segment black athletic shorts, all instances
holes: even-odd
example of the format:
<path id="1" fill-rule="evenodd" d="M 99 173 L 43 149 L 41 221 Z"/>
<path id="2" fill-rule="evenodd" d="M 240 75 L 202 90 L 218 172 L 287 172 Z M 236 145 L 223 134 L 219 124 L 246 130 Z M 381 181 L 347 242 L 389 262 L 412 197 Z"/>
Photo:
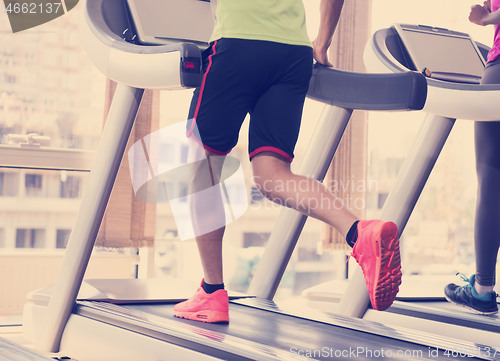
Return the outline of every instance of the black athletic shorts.
<path id="1" fill-rule="evenodd" d="M 290 45 L 267 41 L 224 38 L 213 43 L 203 54 L 204 77 L 201 86 L 195 90 L 191 104 L 187 129 L 187 136 L 194 136 L 201 141 L 205 148 L 213 153 L 223 155 L 229 153 L 237 143 L 240 129 L 246 115 L 250 113 L 249 136 L 249 153 L 250 159 L 260 152 L 269 151 L 277 153 L 291 162 L 295 145 L 298 137 L 304 100 L 307 92 L 312 71 L 312 48 L 307 46 Z"/>

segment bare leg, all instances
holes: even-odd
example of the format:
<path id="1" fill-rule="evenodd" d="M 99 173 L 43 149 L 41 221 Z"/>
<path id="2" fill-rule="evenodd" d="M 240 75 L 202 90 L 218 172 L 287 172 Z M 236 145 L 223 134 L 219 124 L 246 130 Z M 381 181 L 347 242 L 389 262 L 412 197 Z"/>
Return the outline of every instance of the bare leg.
<path id="1" fill-rule="evenodd" d="M 292 173 L 289 162 L 272 153 L 264 152 L 259 154 L 252 159 L 252 163 L 255 183 L 264 196 L 272 201 L 297 210 L 306 215 L 324 221 L 336 229 L 344 236 L 346 236 L 350 228 L 357 218 L 353 213 L 343 206 L 342 201 L 331 193 L 326 187 L 316 180 L 303 176 Z"/>
<path id="2" fill-rule="evenodd" d="M 207 152 L 207 160 L 199 163 L 191 183 L 191 190 L 192 196 L 190 202 L 193 225 L 195 232 L 197 245 L 199 252 L 204 273 L 204 279 L 206 283 L 213 284 L 223 284 L 222 242 L 225 229 L 225 213 L 220 188 L 213 188 L 209 192 L 207 189 L 220 183 L 220 177 L 225 158 L 222 156 L 217 156 Z M 203 195 L 198 192 L 204 191 Z"/>
<path id="3" fill-rule="evenodd" d="M 200 256 L 204 273 L 204 279 L 206 283 L 213 284 L 223 284 L 223 272 L 222 249 L 222 241 L 225 228 L 221 228 L 210 233 L 196 237 L 196 241 Z"/>
<path id="4" fill-rule="evenodd" d="M 174 316 L 199 321 L 211 323 L 229 323 L 229 301 L 227 291 L 220 286 L 223 282 L 222 253 L 222 241 L 225 228 L 225 214 L 224 205 L 220 188 L 220 178 L 224 157 L 213 156 L 207 153 L 205 159 L 196 163 L 195 170 L 192 174 L 193 178 L 190 184 L 190 200 L 192 224 L 202 264 L 204 275 L 204 281 L 193 296 L 185 301 L 179 303 L 174 306 Z M 210 283 L 218 287 L 208 289 Z"/>

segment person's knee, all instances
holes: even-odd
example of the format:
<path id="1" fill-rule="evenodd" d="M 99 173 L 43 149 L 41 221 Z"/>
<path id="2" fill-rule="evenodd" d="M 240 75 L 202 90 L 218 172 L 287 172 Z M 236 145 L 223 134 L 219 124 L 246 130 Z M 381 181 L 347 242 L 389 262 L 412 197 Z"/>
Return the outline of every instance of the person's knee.
<path id="1" fill-rule="evenodd" d="M 291 173 L 289 164 L 273 157 L 259 157 L 259 158 L 252 160 L 253 170 L 253 180 L 255 186 L 263 196 L 273 201 L 286 185 L 286 181 Z"/>

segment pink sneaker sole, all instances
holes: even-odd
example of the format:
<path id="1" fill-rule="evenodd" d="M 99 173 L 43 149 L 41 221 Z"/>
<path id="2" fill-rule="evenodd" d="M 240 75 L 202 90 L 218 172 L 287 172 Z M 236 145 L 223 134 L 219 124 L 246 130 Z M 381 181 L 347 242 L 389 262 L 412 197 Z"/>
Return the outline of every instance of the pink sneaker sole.
<path id="1" fill-rule="evenodd" d="M 384 222 L 380 230 L 380 238 L 376 237 L 375 243 L 373 242 L 375 254 L 377 255 L 376 269 L 375 278 L 373 284 L 373 288 L 370 292 L 372 305 L 374 309 L 382 311 L 388 308 L 394 301 L 399 290 L 399 286 L 402 278 L 399 245 L 399 240 L 397 236 L 398 230 L 396 224 L 389 222 Z"/>
<path id="2" fill-rule="evenodd" d="M 202 310 L 203 311 L 189 312 L 183 312 L 175 311 L 174 314 L 175 317 L 203 322 L 210 323 L 229 323 L 229 316 L 227 313 L 218 311 Z"/>

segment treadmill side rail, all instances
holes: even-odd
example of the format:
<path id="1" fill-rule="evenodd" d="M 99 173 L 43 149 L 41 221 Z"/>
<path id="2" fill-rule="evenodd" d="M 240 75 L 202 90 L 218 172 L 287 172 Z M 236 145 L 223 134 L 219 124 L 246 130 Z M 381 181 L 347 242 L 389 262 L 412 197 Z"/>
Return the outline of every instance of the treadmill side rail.
<path id="1" fill-rule="evenodd" d="M 380 74 L 349 72 L 331 68 L 315 64 L 309 90 L 308 97 L 343 108 L 370 110 L 421 110 L 425 105 L 427 93 L 427 83 L 425 78 L 422 74 L 410 71 L 396 74 Z"/>
<path id="2" fill-rule="evenodd" d="M 86 0 L 85 8 L 84 45 L 89 57 L 96 67 L 107 77 L 117 82 L 137 88 L 170 90 L 196 87 L 201 84 L 201 51 L 195 44 L 187 42 L 168 45 L 152 46 L 138 44 L 129 39 L 124 39 L 125 35 L 133 31 L 133 25 L 128 21 L 127 12 L 123 1 Z"/>

